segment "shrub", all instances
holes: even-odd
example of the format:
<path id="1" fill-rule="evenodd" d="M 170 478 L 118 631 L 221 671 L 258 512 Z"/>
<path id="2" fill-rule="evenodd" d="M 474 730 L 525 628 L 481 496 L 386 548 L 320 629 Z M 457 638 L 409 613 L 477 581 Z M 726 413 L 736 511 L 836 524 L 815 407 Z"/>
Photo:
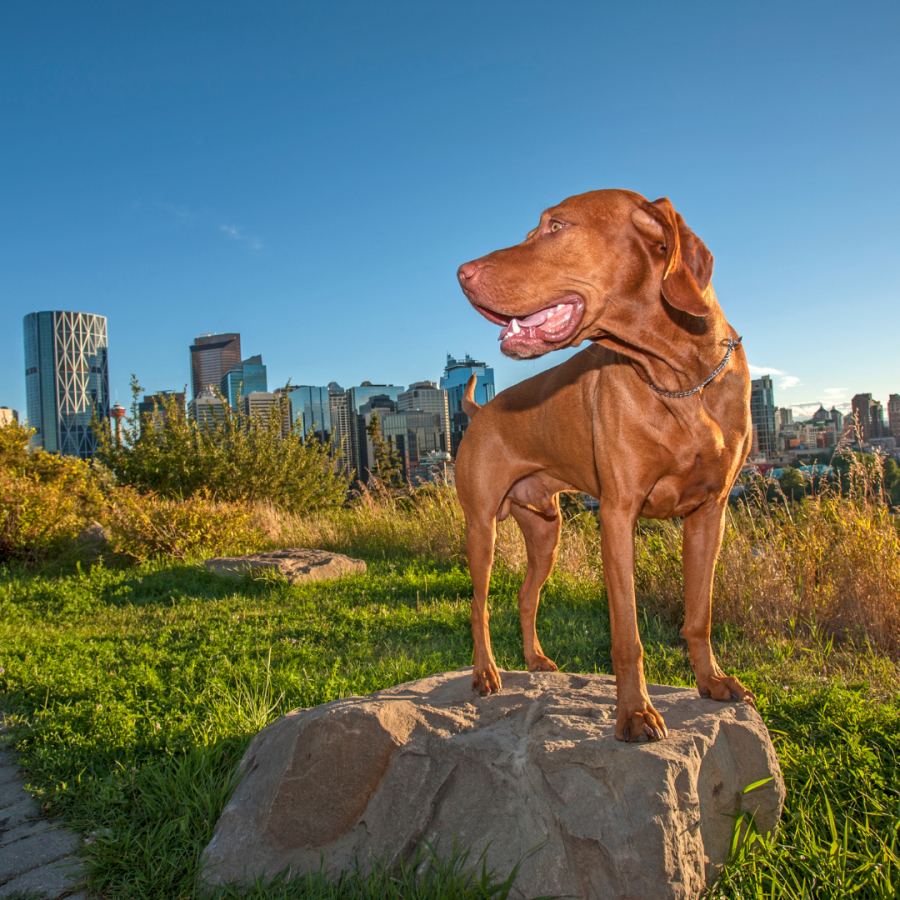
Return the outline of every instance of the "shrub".
<path id="1" fill-rule="evenodd" d="M 240 554 L 258 549 L 265 537 L 252 523 L 250 510 L 246 506 L 213 501 L 205 492 L 199 492 L 185 500 L 171 500 L 151 494 L 141 495 L 131 488 L 118 488 L 108 504 L 107 518 L 116 551 L 139 561 L 157 557 L 188 558 L 192 557 Z"/>
<path id="2" fill-rule="evenodd" d="M 102 510 L 102 495 L 92 478 L 88 464 L 76 458 L 59 456 L 39 450 L 33 451 L 28 446 L 34 431 L 12 422 L 0 427 L 0 559 L 19 558 L 33 561 L 59 551 L 64 544 L 76 536 Z"/>
<path id="3" fill-rule="evenodd" d="M 123 421 L 120 435 L 114 436 L 108 428 L 95 421 L 98 438 L 98 458 L 114 475 L 118 483 L 169 498 L 187 498 L 203 490 L 223 501 L 248 503 L 267 502 L 293 512 L 306 512 L 342 503 L 346 497 L 347 479 L 339 467 L 340 451 L 332 457 L 332 446 L 303 435 L 299 423 L 289 427 L 289 400 L 281 396 L 270 416 L 245 416 L 241 411 L 233 412 L 227 407 L 210 428 L 201 428 L 171 396 L 141 422 L 137 400 L 142 389 L 132 375 L 132 413 Z"/>

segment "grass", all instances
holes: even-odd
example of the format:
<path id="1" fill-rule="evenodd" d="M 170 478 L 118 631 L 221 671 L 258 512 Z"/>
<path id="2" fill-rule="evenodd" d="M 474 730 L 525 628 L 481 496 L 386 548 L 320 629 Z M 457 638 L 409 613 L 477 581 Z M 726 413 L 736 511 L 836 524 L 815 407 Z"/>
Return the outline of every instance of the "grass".
<path id="1" fill-rule="evenodd" d="M 43 806 L 89 836 L 85 852 L 92 892 L 106 898 L 193 898 L 199 857 L 227 797 L 229 778 L 249 738 L 267 721 L 296 706 L 310 706 L 466 665 L 471 661 L 468 572 L 453 559 L 389 558 L 386 552 L 371 555 L 369 575 L 293 588 L 276 578 L 227 583 L 188 563 L 146 563 L 130 568 L 95 567 L 61 573 L 0 569 L 0 692 L 30 784 Z M 725 622 L 716 627 L 715 642 L 722 663 L 754 691 L 776 744 L 789 792 L 779 835 L 737 858 L 711 893 L 715 897 L 896 897 L 900 891 L 900 772 L 896 750 L 900 733 L 900 669 L 872 646 L 842 644 L 813 624 L 766 636 Z M 607 607 L 597 578 L 561 572 L 548 583 L 538 620 L 543 646 L 564 670 L 611 672 Z M 505 885 L 458 855 L 448 861 L 431 857 L 432 882 L 413 886 L 410 873 L 379 873 L 331 887 L 319 879 L 248 889 L 242 897 L 503 897 Z M 673 623 L 643 607 L 641 626 L 648 681 L 692 685 L 686 651 Z M 510 563 L 497 567 L 492 584 L 492 639 L 499 666 L 524 667 L 515 598 L 520 580 Z"/>

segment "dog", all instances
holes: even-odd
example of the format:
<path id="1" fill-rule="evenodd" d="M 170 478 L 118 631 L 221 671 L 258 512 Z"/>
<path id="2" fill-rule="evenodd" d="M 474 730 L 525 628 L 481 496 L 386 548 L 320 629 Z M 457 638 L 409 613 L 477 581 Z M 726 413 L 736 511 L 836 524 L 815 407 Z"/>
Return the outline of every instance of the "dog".
<path id="1" fill-rule="evenodd" d="M 665 722 L 649 701 L 644 675 L 634 591 L 635 528 L 638 517 L 664 519 L 683 516 L 684 636 L 699 692 L 716 700 L 754 702 L 753 693 L 718 667 L 710 642 L 712 585 L 729 493 L 751 448 L 750 375 L 740 338 L 724 317 L 712 285 L 713 256 L 666 197 L 653 202 L 627 190 L 601 190 L 574 196 L 547 210 L 523 242 L 464 264 L 457 270 L 461 288 L 476 310 L 501 329 L 502 353 L 516 359 L 536 358 L 550 351 L 591 342 L 589 346 L 560 365 L 508 388 L 481 408 L 473 401 L 475 378 L 470 379 L 462 406 L 471 419 L 456 459 L 456 486 L 466 520 L 466 551 L 473 584 L 472 623 L 474 646 L 473 689 L 484 695 L 501 690 L 501 680 L 491 651 L 487 599 L 497 522 L 511 514 L 523 532 L 529 561 L 518 601 L 528 671 L 555 671 L 558 667 L 544 654 L 534 628 L 540 593 L 555 564 L 561 528 L 558 493 L 577 490 L 598 498 L 602 561 L 610 610 L 613 666 L 617 685 L 616 739 L 627 741 L 667 737 Z"/>

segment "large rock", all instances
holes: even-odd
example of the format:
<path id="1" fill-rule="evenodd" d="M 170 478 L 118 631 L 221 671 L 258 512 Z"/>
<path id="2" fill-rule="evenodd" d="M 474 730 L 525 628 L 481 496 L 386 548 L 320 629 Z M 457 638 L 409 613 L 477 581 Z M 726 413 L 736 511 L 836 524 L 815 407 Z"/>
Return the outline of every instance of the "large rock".
<path id="1" fill-rule="evenodd" d="M 358 861 L 366 871 L 374 857 L 392 864 L 411 857 L 424 840 L 446 853 L 456 840 L 471 849 L 470 861 L 485 851 L 488 864 L 504 877 L 523 859 L 516 882 L 518 897 L 551 894 L 593 898 L 695 898 L 718 874 L 727 857 L 736 814 L 743 801 L 764 832 L 776 827 L 784 799 L 784 784 L 771 740 L 758 713 L 747 705 L 701 699 L 694 690 L 650 685 L 650 697 L 670 728 L 667 741 L 629 744 L 615 741 L 615 682 L 611 676 L 504 672 L 502 693 L 483 698 L 471 693 L 471 668 L 424 679 L 363 697 L 350 698 L 287 714 L 258 734 L 241 760 L 239 783 L 205 852 L 203 879 L 212 885 L 272 876 L 289 866 L 294 873 L 317 871 L 321 865 L 335 877 Z M 742 797 L 742 789 L 765 778 L 773 780 Z"/>
<path id="2" fill-rule="evenodd" d="M 292 548 L 243 556 L 214 558 L 205 561 L 206 569 L 224 577 L 240 578 L 245 572 L 274 571 L 283 574 L 291 584 L 319 581 L 349 574 L 366 574 L 366 562 L 340 554 L 320 550 Z"/>

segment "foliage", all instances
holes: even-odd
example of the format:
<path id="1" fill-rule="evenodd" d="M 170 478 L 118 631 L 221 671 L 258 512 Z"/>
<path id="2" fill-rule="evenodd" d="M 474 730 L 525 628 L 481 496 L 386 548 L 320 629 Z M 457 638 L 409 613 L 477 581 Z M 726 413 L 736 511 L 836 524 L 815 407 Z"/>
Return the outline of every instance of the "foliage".
<path id="1" fill-rule="evenodd" d="M 340 450 L 332 457 L 332 446 L 303 435 L 299 420 L 291 427 L 288 396 L 282 394 L 269 416 L 245 415 L 242 410 L 232 411 L 224 401 L 223 411 L 208 427 L 200 427 L 171 396 L 141 421 L 138 406 L 141 387 L 132 375 L 133 400 L 130 415 L 125 418 L 118 436 L 95 421 L 94 428 L 98 438 L 98 459 L 112 471 L 120 484 L 169 498 L 187 498 L 202 490 L 223 501 L 249 503 L 265 501 L 296 513 L 340 504 L 346 496 L 347 482 L 339 467 Z"/>
<path id="2" fill-rule="evenodd" d="M 98 515 L 102 507 L 102 496 L 91 475 L 89 465 L 76 458 L 59 456 L 39 450 L 31 451 L 28 443 L 34 431 L 12 421 L 0 427 L 0 558 L 41 559 L 58 552 L 94 518 Z"/>
<path id="3" fill-rule="evenodd" d="M 785 496 L 792 500 L 797 500 L 805 496 L 806 490 L 806 480 L 798 470 L 792 467 L 785 467 L 779 480 L 781 490 Z"/>
<path id="4" fill-rule="evenodd" d="M 366 427 L 366 431 L 373 448 L 375 470 L 371 474 L 378 478 L 388 488 L 395 491 L 404 487 L 403 464 L 393 439 L 384 439 L 381 428 L 380 417 L 376 414 L 372 414 L 369 423 Z"/>
<path id="5" fill-rule="evenodd" d="M 256 550 L 264 539 L 262 533 L 252 525 L 252 513 L 245 505 L 216 502 L 203 490 L 184 500 L 169 500 L 152 494 L 142 495 L 130 488 L 124 487 L 116 490 L 108 506 L 107 518 L 116 551 L 139 561 L 160 557 L 184 559 L 200 555 L 234 555 Z"/>
<path id="6" fill-rule="evenodd" d="M 471 660 L 468 574 L 460 565 L 395 558 L 370 558 L 368 575 L 297 587 L 271 580 L 228 582 L 193 566 L 166 562 L 115 571 L 101 565 L 54 579 L 31 571 L 0 570 L 0 694 L 12 721 L 14 746 L 38 800 L 92 840 L 84 847 L 91 893 L 113 900 L 128 898 L 194 898 L 199 859 L 228 795 L 230 778 L 247 742 L 261 724 L 294 707 L 307 707 L 465 665 Z M 900 669 L 878 654 L 841 651 L 820 633 L 784 638 L 762 632 L 751 618 L 741 628 L 717 628 L 713 638 L 722 664 L 752 689 L 774 738 L 788 788 L 786 809 L 769 857 L 739 858 L 715 888 L 715 898 L 786 897 L 891 897 L 899 889 L 896 838 L 900 777 L 896 748 L 900 735 Z M 609 615 L 600 587 L 590 578 L 555 573 L 546 586 L 538 626 L 544 648 L 566 671 L 611 672 Z M 689 685 L 694 683 L 687 653 L 675 626 L 642 610 L 641 625 L 648 681 Z M 523 668 L 516 593 L 521 580 L 503 564 L 491 579 L 492 644 L 501 668 Z M 391 895 L 387 891 L 363 894 L 364 883 L 350 879 L 338 890 L 301 881 L 245 891 L 246 898 L 354 897 Z M 440 898 L 441 881 L 431 893 L 403 895 Z"/>

